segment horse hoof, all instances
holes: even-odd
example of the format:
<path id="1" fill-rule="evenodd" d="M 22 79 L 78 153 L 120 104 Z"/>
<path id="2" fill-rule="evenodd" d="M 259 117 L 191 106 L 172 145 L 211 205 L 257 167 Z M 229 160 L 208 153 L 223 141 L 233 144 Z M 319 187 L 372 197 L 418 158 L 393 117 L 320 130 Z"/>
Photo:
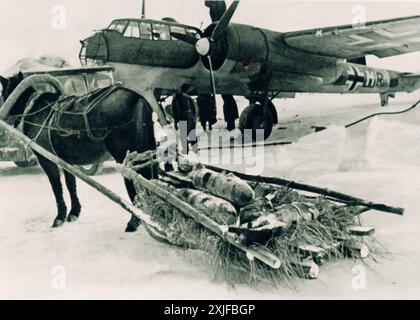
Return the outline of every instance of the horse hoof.
<path id="1" fill-rule="evenodd" d="M 132 217 L 128 223 L 126 228 L 125 231 L 125 232 L 130 233 L 136 232 L 139 227 L 141 223 L 140 219 L 135 216 L 132 216 Z"/>
<path id="2" fill-rule="evenodd" d="M 58 219 L 55 219 L 53 224 L 52 227 L 53 228 L 57 228 L 62 226 L 65 222 L 65 220 L 63 220 L 56 218 Z"/>
<path id="3" fill-rule="evenodd" d="M 137 231 L 137 228 L 132 226 L 133 225 L 128 224 L 125 230 L 126 233 L 133 233 Z"/>
<path id="4" fill-rule="evenodd" d="M 73 215 L 69 215 L 67 219 L 67 222 L 71 222 L 70 223 L 74 222 L 78 220 L 79 216 Z"/>

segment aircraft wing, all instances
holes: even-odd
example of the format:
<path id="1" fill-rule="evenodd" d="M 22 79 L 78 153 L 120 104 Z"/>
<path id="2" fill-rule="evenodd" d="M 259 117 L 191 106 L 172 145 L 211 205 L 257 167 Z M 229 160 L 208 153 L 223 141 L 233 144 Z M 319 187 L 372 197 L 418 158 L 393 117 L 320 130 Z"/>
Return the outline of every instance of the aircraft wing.
<path id="1" fill-rule="evenodd" d="M 303 31 L 285 33 L 283 34 L 286 44 L 293 48 L 306 52 L 339 58 L 350 59 L 359 58 L 371 54 L 383 58 L 408 53 L 416 51 L 420 51 L 420 15 L 414 16 L 366 23 L 364 27 L 355 27 L 348 25 L 307 30 Z"/>

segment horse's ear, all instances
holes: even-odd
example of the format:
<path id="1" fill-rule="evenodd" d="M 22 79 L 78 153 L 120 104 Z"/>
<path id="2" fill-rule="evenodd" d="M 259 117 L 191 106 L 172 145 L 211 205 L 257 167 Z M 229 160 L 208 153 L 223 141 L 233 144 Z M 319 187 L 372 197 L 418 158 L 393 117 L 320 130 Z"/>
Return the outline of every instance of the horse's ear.
<path id="1" fill-rule="evenodd" d="M 3 85 L 7 83 L 9 81 L 7 79 L 0 75 L 0 81 Z"/>
<path id="2" fill-rule="evenodd" d="M 0 90 L 4 95 L 4 92 L 6 89 L 8 85 L 9 81 L 9 80 L 5 78 L 0 75 Z"/>
<path id="3" fill-rule="evenodd" d="M 17 75 L 17 76 L 19 80 L 23 80 L 24 77 L 22 72 L 20 70 L 18 74 Z"/>

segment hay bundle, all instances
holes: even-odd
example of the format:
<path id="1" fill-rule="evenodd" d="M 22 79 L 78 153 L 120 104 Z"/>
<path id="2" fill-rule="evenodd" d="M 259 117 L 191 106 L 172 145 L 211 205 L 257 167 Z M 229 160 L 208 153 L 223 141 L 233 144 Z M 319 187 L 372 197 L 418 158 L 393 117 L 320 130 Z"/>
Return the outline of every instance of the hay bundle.
<path id="1" fill-rule="evenodd" d="M 239 217 L 235 225 L 229 220 L 230 231 L 238 234 L 238 239 L 254 247 L 270 251 L 282 261 L 281 268 L 274 270 L 263 263 L 247 255 L 202 226 L 157 195 L 137 185 L 137 205 L 152 216 L 157 225 L 146 227 L 150 234 L 159 240 L 164 240 L 172 244 L 186 248 L 208 251 L 208 258 L 215 276 L 219 277 L 231 283 L 246 283 L 253 285 L 265 280 L 272 284 L 289 283 L 297 276 L 312 279 L 318 276 L 318 266 L 329 261 L 346 257 L 361 258 L 365 256 L 366 252 L 379 253 L 381 248 L 369 237 L 355 237 L 348 231 L 349 227 L 360 226 L 358 215 L 367 209 L 364 207 L 338 204 L 324 197 L 308 197 L 288 188 L 265 184 L 249 184 L 255 199 L 244 207 L 238 207 Z M 166 184 L 159 182 L 161 186 L 171 189 L 171 192 L 188 195 L 184 198 L 187 202 L 190 194 L 196 199 L 196 192 L 183 190 L 179 191 Z M 203 211 L 202 202 L 194 207 Z M 211 211 L 203 212 L 211 217 Z M 194 201 L 189 203 L 194 206 Z"/>

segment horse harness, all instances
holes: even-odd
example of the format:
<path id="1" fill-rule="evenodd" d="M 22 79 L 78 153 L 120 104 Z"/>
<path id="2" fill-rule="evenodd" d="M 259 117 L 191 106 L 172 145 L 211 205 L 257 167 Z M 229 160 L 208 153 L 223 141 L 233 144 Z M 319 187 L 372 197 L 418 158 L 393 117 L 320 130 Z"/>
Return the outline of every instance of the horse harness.
<path id="1" fill-rule="evenodd" d="M 106 137 L 108 137 L 111 132 L 116 126 L 99 128 L 92 128 L 89 122 L 88 116 L 98 105 L 100 103 L 119 88 L 119 84 L 105 88 L 98 89 L 82 97 L 70 96 L 66 96 L 49 104 L 40 110 L 30 113 L 30 110 L 25 110 L 25 113 L 22 118 L 25 123 L 35 126 L 40 127 L 40 129 L 37 135 L 34 139 L 36 141 L 41 132 L 45 129 L 48 131 L 48 136 L 51 147 L 53 148 L 51 137 L 51 131 L 57 132 L 60 136 L 67 137 L 75 135 L 80 137 L 82 133 L 86 133 L 88 137 L 91 141 L 96 143 L 103 142 Z M 63 116 L 67 115 L 83 118 L 84 128 L 78 129 L 64 128 L 60 123 Z M 42 125 L 24 120 L 29 115 L 33 115 L 48 108 L 51 108 L 50 112 Z M 104 134 L 99 137 L 94 135 L 93 131 L 104 131 Z M 135 120 L 130 121 L 118 126 L 117 127 L 123 127 L 128 125 Z"/>

